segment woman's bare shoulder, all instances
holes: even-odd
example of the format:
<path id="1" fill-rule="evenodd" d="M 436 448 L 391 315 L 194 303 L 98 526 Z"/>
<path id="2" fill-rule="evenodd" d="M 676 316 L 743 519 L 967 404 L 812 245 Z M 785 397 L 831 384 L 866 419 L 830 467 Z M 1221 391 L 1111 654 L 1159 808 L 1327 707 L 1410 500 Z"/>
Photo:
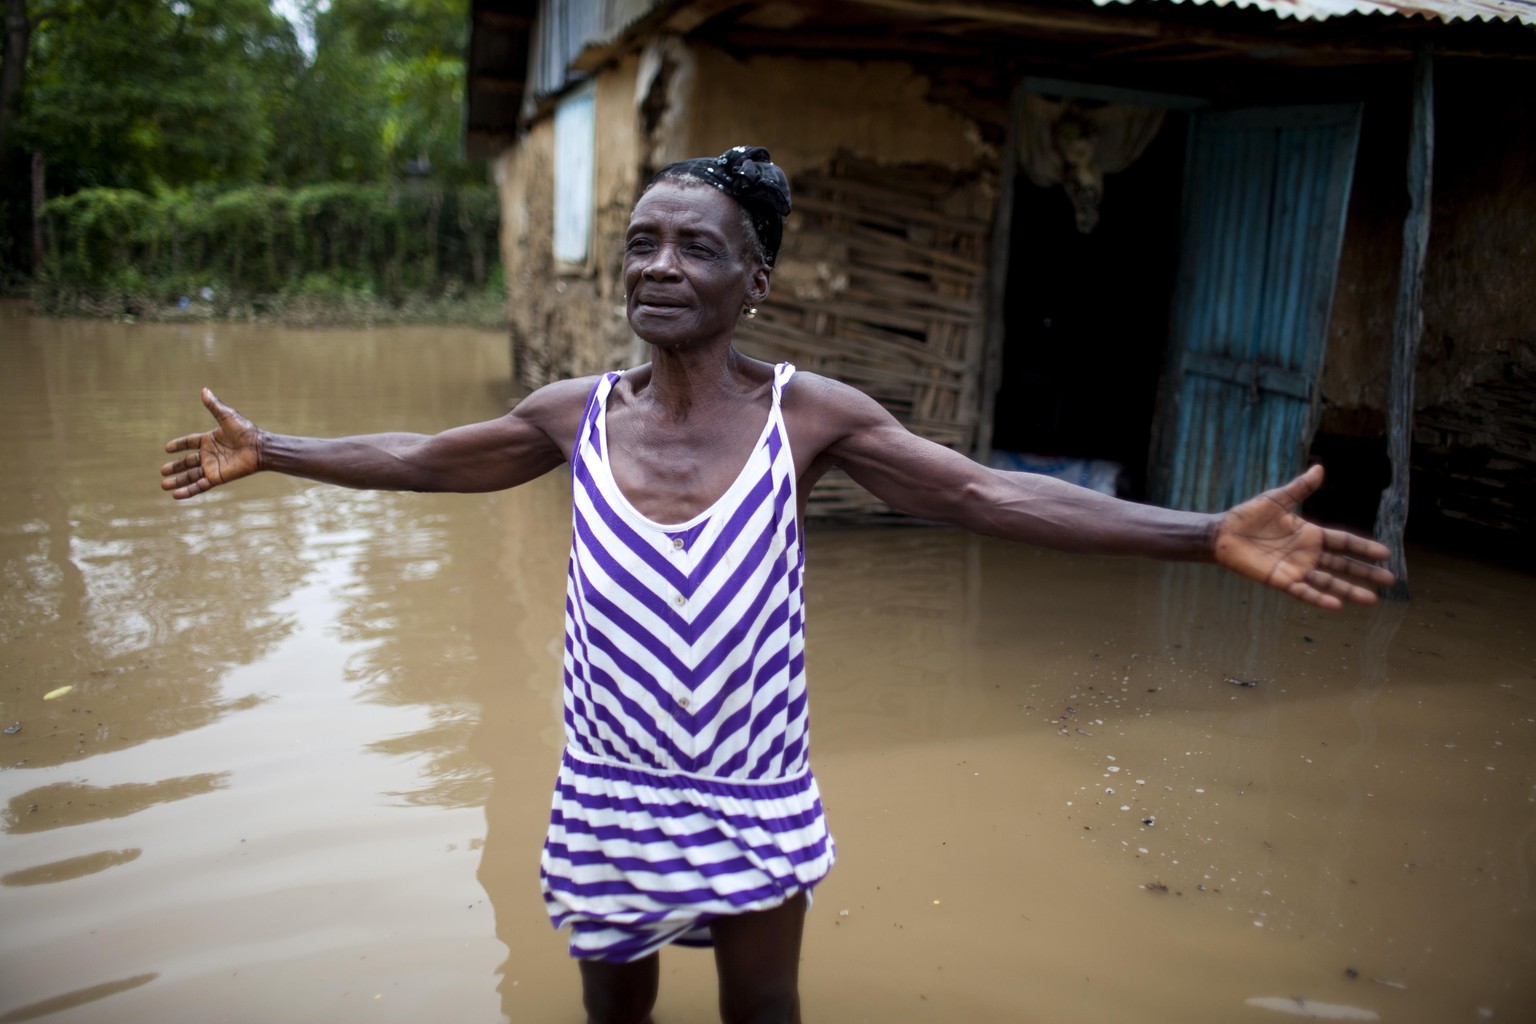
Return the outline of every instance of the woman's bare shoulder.
<path id="1" fill-rule="evenodd" d="M 589 396 L 599 377 L 593 376 L 565 379 L 542 386 L 517 402 L 508 415 L 534 425 L 552 437 L 574 436 Z"/>
<path id="2" fill-rule="evenodd" d="M 814 372 L 797 370 L 784 390 L 784 403 L 786 412 L 792 415 L 805 415 L 842 424 L 854 424 L 880 418 L 884 411 L 877 401 L 859 389 L 841 381 Z"/>
<path id="3" fill-rule="evenodd" d="M 808 459 L 820 459 L 824 453 L 830 457 L 849 442 L 859 438 L 876 436 L 884 428 L 901 429 L 889 412 L 874 399 L 856 387 L 820 374 L 797 370 L 785 388 L 783 402 L 785 421 L 798 456 L 802 452 Z"/>

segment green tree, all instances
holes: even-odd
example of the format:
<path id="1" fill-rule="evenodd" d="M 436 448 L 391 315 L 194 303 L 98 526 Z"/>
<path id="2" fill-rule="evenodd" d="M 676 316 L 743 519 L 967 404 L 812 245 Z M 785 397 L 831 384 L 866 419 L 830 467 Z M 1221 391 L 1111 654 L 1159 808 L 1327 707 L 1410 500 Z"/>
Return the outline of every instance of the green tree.
<path id="1" fill-rule="evenodd" d="M 305 54 L 293 26 L 264 0 L 5 0 L 5 62 L 0 71 L 0 272 L 23 247 L 6 240 L 26 237 L 30 202 L 25 154 L 38 152 L 47 162 L 48 194 L 56 196 L 98 186 L 153 193 L 181 189 L 220 191 L 258 184 L 301 186 L 331 182 L 378 183 L 425 174 L 444 184 L 484 181 L 484 167 L 462 160 L 460 130 L 468 23 L 468 0 L 309 0 L 301 7 L 314 28 L 314 52 Z"/>
<path id="2" fill-rule="evenodd" d="M 467 164 L 462 155 L 461 124 L 469 20 L 467 0 L 332 0 L 326 10 L 316 13 L 317 69 L 325 59 L 367 71 L 380 163 L 387 174 L 426 173 L 443 180 L 483 180 L 483 164 Z"/>
<path id="3" fill-rule="evenodd" d="M 0 110 L 0 160 L 8 155 L 12 128 L 17 116 L 28 63 L 31 36 L 47 15 L 41 10 L 35 11 L 29 8 L 28 0 L 5 0 L 3 24 L 4 44 L 0 57 Z"/>
<path id="4" fill-rule="evenodd" d="M 303 58 L 290 25 L 259 0 L 53 0 L 61 13 L 38 28 L 32 40 L 31 62 L 15 126 L 15 142 L 25 150 L 43 153 L 49 164 L 50 191 L 71 191 L 91 185 L 149 189 L 210 182 L 247 183 L 264 179 L 273 136 L 270 106 L 303 70 Z"/>

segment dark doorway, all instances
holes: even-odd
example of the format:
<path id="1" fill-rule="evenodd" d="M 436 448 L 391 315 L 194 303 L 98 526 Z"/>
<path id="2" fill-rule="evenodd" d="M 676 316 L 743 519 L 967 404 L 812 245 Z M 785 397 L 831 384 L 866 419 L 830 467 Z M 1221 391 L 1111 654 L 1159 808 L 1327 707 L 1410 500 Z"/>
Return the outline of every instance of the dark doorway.
<path id="1" fill-rule="evenodd" d="M 994 422 L 993 449 L 1056 457 L 1110 460 L 1124 466 L 1123 489 L 1127 497 L 1144 497 L 1158 386 L 1166 355 L 1170 304 L 1175 279 L 1187 117 L 1171 111 L 1157 137 L 1132 167 L 1106 177 L 1098 224 L 1089 235 L 1078 232 L 1071 203 L 1061 188 L 1038 188 L 1021 175 L 1016 183 L 1005 318 L 1006 340 Z"/>

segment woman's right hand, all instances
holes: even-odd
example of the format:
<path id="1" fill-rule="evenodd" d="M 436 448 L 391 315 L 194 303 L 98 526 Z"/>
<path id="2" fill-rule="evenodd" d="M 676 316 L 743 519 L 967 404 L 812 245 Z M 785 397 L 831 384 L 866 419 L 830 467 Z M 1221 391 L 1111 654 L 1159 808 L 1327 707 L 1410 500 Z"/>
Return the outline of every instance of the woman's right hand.
<path id="1" fill-rule="evenodd" d="M 179 437 L 165 444 L 165 451 L 188 453 L 161 466 L 162 489 L 170 491 L 173 498 L 180 500 L 194 497 L 215 487 L 252 474 L 259 469 L 260 433 L 249 420 L 219 401 L 207 387 L 201 391 L 202 402 L 217 422 L 216 428 L 209 432 Z"/>

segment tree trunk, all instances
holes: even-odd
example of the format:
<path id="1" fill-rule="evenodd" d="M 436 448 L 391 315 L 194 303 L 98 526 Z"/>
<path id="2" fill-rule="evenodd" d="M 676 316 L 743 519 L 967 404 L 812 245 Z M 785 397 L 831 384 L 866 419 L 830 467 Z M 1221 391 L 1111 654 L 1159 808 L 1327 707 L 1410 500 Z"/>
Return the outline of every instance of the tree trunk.
<path id="1" fill-rule="evenodd" d="M 27 0 L 5 0 L 4 31 L 4 61 L 0 71 L 0 162 L 8 158 L 12 127 L 16 118 L 25 76 L 30 37 L 34 26 L 28 14 Z"/>
<path id="2" fill-rule="evenodd" d="M 42 153 L 34 152 L 31 156 L 31 210 L 32 232 L 32 274 L 34 281 L 40 278 L 42 270 L 44 254 L 42 207 L 46 199 L 45 182 L 46 161 Z"/>

